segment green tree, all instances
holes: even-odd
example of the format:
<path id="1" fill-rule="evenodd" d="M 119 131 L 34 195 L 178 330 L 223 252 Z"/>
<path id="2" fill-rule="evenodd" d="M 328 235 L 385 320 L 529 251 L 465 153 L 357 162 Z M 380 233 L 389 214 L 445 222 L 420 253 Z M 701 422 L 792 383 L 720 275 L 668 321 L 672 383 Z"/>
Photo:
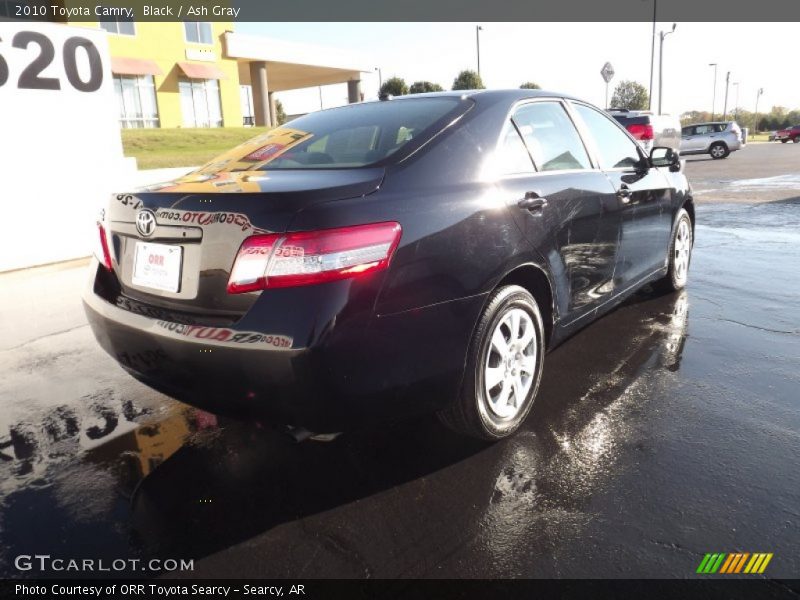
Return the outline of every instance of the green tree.
<path id="1" fill-rule="evenodd" d="M 275 114 L 276 120 L 276 125 L 282 125 L 286 122 L 287 118 L 284 108 L 280 100 L 276 100 L 275 104 L 276 116 Z"/>
<path id="2" fill-rule="evenodd" d="M 416 81 L 410 86 L 409 91 L 410 94 L 414 94 L 432 92 L 437 92 L 444 91 L 442 87 L 438 84 L 427 81 Z"/>
<path id="3" fill-rule="evenodd" d="M 482 89 L 486 89 L 479 74 L 471 70 L 465 70 L 460 72 L 453 82 L 452 90 L 461 90 Z"/>
<path id="4" fill-rule="evenodd" d="M 642 110 L 648 108 L 649 97 L 647 89 L 641 84 L 637 82 L 624 80 L 617 85 L 613 93 L 610 106 L 614 108 L 619 108 L 633 110 Z"/>
<path id="5" fill-rule="evenodd" d="M 400 96 L 408 94 L 409 90 L 405 80 L 399 77 L 392 77 L 384 82 L 380 88 L 380 95 L 383 96 L 389 95 L 394 96 Z"/>
<path id="6" fill-rule="evenodd" d="M 520 89 L 541 89 L 540 85 L 534 82 L 529 81 L 519 85 Z"/>
<path id="7" fill-rule="evenodd" d="M 694 110 L 685 112 L 680 115 L 680 119 L 682 126 L 685 126 L 697 123 L 707 122 L 711 120 L 711 113 L 707 111 L 700 111 Z"/>

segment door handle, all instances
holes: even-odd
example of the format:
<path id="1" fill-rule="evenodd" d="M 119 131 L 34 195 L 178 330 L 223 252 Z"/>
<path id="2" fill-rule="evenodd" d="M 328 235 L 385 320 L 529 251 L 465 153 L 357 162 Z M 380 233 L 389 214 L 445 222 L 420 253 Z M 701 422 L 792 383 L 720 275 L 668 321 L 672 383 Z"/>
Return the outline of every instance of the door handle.
<path id="1" fill-rule="evenodd" d="M 535 211 L 540 210 L 545 207 L 548 203 L 547 199 L 538 195 L 534 192 L 527 192 L 524 198 L 518 201 L 518 207 L 531 211 Z"/>
<path id="2" fill-rule="evenodd" d="M 626 185 L 622 184 L 618 191 L 616 193 L 618 198 L 624 203 L 629 203 L 631 198 L 631 192 L 630 188 Z"/>

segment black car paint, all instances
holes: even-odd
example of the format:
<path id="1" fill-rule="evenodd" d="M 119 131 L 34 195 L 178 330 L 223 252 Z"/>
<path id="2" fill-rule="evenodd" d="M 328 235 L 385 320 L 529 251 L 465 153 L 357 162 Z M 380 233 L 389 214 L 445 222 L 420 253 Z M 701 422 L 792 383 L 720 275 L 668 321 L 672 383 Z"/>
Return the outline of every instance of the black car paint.
<path id="1" fill-rule="evenodd" d="M 545 98 L 565 98 L 535 91 L 494 91 L 465 94 L 463 111 L 438 129 L 436 135 L 371 168 L 293 172 L 266 171 L 261 193 L 194 194 L 144 191 L 134 194 L 140 207 L 245 214 L 253 227 L 215 240 L 221 256 L 199 273 L 196 298 L 180 298 L 138 290 L 97 264 L 83 301 L 99 344 L 135 376 L 173 397 L 216 412 L 251 415 L 322 431 L 336 431 L 358 424 L 436 410 L 450 401 L 460 390 L 470 338 L 489 293 L 504 281 L 529 282 L 544 312 L 550 348 L 619 303 L 640 286 L 666 273 L 667 241 L 677 210 L 692 203 L 684 174 L 665 169 L 565 172 L 481 179 L 482 166 L 492 153 L 515 104 Z M 301 231 L 385 221 L 399 221 L 404 233 L 388 270 L 362 277 L 309 286 L 230 296 L 224 289 L 239 243 L 255 231 Z M 290 350 L 182 338 L 166 331 L 163 323 L 178 323 L 291 338 Z M 113 237 L 116 257 L 130 234 L 131 211 L 112 201 L 108 220 L 128 220 Z M 154 364 L 126 364 L 125 357 L 151 351 L 161 358 Z M 529 194 L 546 198 L 547 204 L 532 211 L 519 207 L 519 201 Z M 199 227 L 203 245 L 212 242 L 211 227 Z M 628 199 L 618 193 L 624 183 L 632 192 Z"/>

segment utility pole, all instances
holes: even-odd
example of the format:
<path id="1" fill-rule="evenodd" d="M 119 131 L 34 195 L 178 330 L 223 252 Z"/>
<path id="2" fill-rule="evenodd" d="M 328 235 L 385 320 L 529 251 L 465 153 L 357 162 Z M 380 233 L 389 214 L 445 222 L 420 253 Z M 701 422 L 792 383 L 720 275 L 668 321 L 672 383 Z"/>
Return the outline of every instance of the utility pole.
<path id="1" fill-rule="evenodd" d="M 758 106 L 759 98 L 763 93 L 763 88 L 759 88 L 757 92 L 755 107 L 754 116 L 754 121 L 753 125 L 752 136 L 754 136 L 756 132 L 758 123 Z"/>
<path id="2" fill-rule="evenodd" d="M 655 41 L 656 39 L 656 24 L 657 4 L 657 0 L 653 0 L 653 14 L 652 31 L 651 54 L 650 82 L 648 100 L 648 110 L 652 109 L 653 86 L 654 70 Z"/>
<path id="3" fill-rule="evenodd" d="M 382 88 L 382 72 L 380 67 L 375 67 L 375 72 L 376 70 L 379 78 L 379 96 L 380 94 L 380 88 Z"/>
<path id="4" fill-rule="evenodd" d="M 477 72 L 479 76 L 481 72 L 480 61 L 480 31 L 482 31 L 482 26 L 476 26 L 476 39 L 477 61 Z"/>
<path id="5" fill-rule="evenodd" d="M 709 66 L 714 66 L 714 79 L 712 95 L 712 104 L 711 121 L 714 121 L 715 115 L 715 96 L 716 92 L 717 74 L 717 63 L 709 63 Z"/>
<path id="6" fill-rule="evenodd" d="M 676 27 L 676 23 L 673 23 L 672 30 L 667 32 L 661 31 L 660 34 L 659 65 L 659 99 L 658 114 L 661 115 L 662 113 L 663 79 L 663 50 L 664 38 L 675 31 Z"/>
<path id="7" fill-rule="evenodd" d="M 723 119 L 723 121 L 725 121 L 727 116 L 727 106 L 729 86 L 730 76 L 730 71 L 728 71 L 726 77 L 726 84 L 724 104 Z"/>
<path id="8" fill-rule="evenodd" d="M 733 82 L 732 85 L 735 86 L 736 92 L 736 96 L 735 105 L 733 110 L 734 114 L 734 120 L 738 120 L 738 114 L 739 92 L 739 82 Z"/>

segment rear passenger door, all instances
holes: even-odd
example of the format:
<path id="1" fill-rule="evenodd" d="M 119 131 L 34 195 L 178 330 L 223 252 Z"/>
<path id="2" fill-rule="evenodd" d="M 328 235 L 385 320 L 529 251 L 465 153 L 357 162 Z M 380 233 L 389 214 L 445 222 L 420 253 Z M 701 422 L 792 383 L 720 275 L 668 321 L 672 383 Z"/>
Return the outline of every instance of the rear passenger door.
<path id="1" fill-rule="evenodd" d="M 639 147 L 615 120 L 593 107 L 574 101 L 573 106 L 582 126 L 584 137 L 588 139 L 599 163 L 615 190 L 616 210 L 621 212 L 621 235 L 613 283 L 617 289 L 623 290 L 635 284 L 664 265 L 671 232 L 671 188 L 665 175 L 655 168 L 650 167 Z"/>
<path id="2" fill-rule="evenodd" d="M 504 134 L 503 145 L 509 148 L 517 147 L 516 156 L 527 150 L 527 160 L 506 160 L 517 171 L 502 179 L 509 207 L 528 238 L 547 261 L 556 285 L 559 314 L 566 325 L 591 311 L 614 293 L 613 276 L 618 246 L 620 220 L 613 188 L 603 173 L 595 167 L 564 104 L 557 100 L 536 100 L 517 106 Z"/>
<path id="3" fill-rule="evenodd" d="M 695 133 L 692 138 L 692 150 L 703 152 L 707 150 L 713 140 L 712 139 L 716 133 L 713 125 L 707 125 L 697 125 L 695 128 Z"/>

